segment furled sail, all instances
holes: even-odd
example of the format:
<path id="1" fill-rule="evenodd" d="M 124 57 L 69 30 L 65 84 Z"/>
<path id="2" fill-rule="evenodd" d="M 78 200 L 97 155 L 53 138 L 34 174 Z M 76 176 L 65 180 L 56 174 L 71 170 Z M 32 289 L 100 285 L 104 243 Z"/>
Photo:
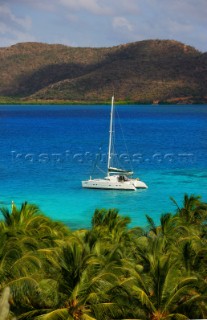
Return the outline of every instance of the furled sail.
<path id="1" fill-rule="evenodd" d="M 126 175 L 131 175 L 134 173 L 131 171 L 126 170 L 113 167 L 109 167 L 108 170 L 109 173 L 114 173 Z"/>

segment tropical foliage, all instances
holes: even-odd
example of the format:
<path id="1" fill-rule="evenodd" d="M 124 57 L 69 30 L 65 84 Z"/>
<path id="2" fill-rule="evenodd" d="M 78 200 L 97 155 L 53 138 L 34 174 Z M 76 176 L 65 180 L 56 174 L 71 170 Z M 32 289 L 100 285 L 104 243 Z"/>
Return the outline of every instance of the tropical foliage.
<path id="1" fill-rule="evenodd" d="M 1 208 L 2 217 L 0 224 L 0 319 L 59 320 L 147 319 L 154 320 L 183 319 L 207 319 L 207 206 L 199 197 L 192 195 L 185 195 L 182 206 L 172 199 L 176 209 L 175 213 L 168 213 L 161 215 L 159 225 L 148 215 L 146 228 L 129 228 L 130 218 L 121 216 L 116 209 L 97 209 L 92 218 L 91 228 L 87 230 L 78 230 L 72 231 L 66 226 L 61 223 L 52 221 L 49 217 L 42 214 L 36 205 L 25 203 L 19 209 L 13 203 L 11 209 Z"/>

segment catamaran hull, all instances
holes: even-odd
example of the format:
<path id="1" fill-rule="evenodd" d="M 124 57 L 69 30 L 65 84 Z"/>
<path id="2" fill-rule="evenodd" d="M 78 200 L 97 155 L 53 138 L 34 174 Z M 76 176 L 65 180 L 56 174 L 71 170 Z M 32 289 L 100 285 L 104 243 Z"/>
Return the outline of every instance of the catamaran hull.
<path id="1" fill-rule="evenodd" d="M 133 184 L 124 182 L 117 183 L 109 182 L 104 180 L 98 179 L 91 179 L 93 180 L 82 181 L 82 187 L 85 188 L 93 189 L 118 190 L 128 190 L 135 191 L 136 189 L 136 188 Z"/>
<path id="2" fill-rule="evenodd" d="M 90 178 L 89 180 L 83 181 L 82 182 L 82 187 L 84 188 L 97 189 L 119 190 L 131 190 L 135 191 L 137 189 L 146 189 L 147 185 L 142 181 L 138 179 L 133 178 L 129 178 L 125 176 L 117 175 L 113 175 L 111 176 L 109 175 L 103 179 L 94 179 Z"/>
<path id="3" fill-rule="evenodd" d="M 142 181 L 135 179 L 131 179 L 131 181 L 135 187 L 135 188 L 140 189 L 147 189 L 148 188 L 146 184 Z"/>

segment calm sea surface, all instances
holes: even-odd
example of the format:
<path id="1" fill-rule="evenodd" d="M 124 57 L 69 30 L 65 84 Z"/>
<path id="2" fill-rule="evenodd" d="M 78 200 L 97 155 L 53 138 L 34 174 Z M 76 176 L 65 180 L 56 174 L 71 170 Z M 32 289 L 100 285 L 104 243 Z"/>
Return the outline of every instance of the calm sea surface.
<path id="1" fill-rule="evenodd" d="M 130 216 L 132 220 L 131 226 L 142 225 L 146 224 L 145 214 L 149 214 L 158 222 L 161 213 L 176 211 L 169 198 L 174 197 L 180 205 L 184 193 L 202 195 L 203 201 L 207 201 L 207 105 L 183 106 L 115 106 L 118 113 L 116 124 L 116 158 L 123 167 L 129 168 L 133 167 L 134 173 L 150 187 L 146 190 L 133 192 L 96 190 L 81 189 L 81 180 L 88 179 L 90 175 L 94 177 L 103 177 L 104 173 L 95 168 L 95 163 L 102 170 L 106 170 L 106 160 L 108 144 L 109 118 L 110 106 L 0 106 L 0 202 L 2 206 L 10 206 L 12 199 L 18 205 L 25 201 L 36 203 L 46 215 L 66 223 L 72 228 L 80 228 L 89 226 L 95 208 L 118 208 L 121 214 Z"/>

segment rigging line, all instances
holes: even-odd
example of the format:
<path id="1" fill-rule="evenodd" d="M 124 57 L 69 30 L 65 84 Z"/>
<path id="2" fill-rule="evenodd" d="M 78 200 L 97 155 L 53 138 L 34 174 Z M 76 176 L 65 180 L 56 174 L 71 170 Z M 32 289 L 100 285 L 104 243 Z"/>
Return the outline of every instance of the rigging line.
<path id="1" fill-rule="evenodd" d="M 117 154 L 115 146 L 116 146 L 116 129 L 115 131 L 116 125 L 116 118 L 114 114 L 113 121 L 113 128 L 112 143 L 112 149 L 111 147 L 112 153 L 112 160 L 111 165 L 112 167 L 116 167 L 116 166 L 120 167 L 120 164 L 118 160 L 118 154 Z M 115 111 L 116 113 L 116 108 Z"/>
<path id="2" fill-rule="evenodd" d="M 111 166 L 115 165 L 114 164 L 114 160 L 115 148 L 115 117 L 113 117 L 113 121 L 112 134 L 112 142 L 111 147 L 112 159 Z"/>
<path id="3" fill-rule="evenodd" d="M 95 167 L 100 170 L 102 173 L 106 174 L 106 171 L 105 171 L 101 168 L 98 166 Z"/>
<path id="4" fill-rule="evenodd" d="M 129 153 L 126 141 L 124 134 L 123 128 L 122 127 L 121 122 L 118 111 L 117 110 L 116 108 L 116 112 L 118 120 L 119 125 L 121 130 L 122 136 L 124 142 L 124 146 L 126 150 L 126 152 L 129 158 L 129 160 L 131 171 L 133 171 L 133 168 L 131 158 L 129 154 Z"/>
<path id="5" fill-rule="evenodd" d="M 115 148 L 116 144 L 116 115 L 117 111 L 115 107 L 115 110 L 113 118 L 113 126 L 112 130 L 113 134 L 112 135 L 111 152 L 112 156 L 111 159 L 112 157 L 111 166 L 114 167 L 120 167 L 120 163 L 118 157 L 118 155 L 116 151 L 116 146 Z"/>
<path id="6" fill-rule="evenodd" d="M 97 168 L 101 171 L 103 172 L 104 171 L 100 168 L 99 168 L 97 164 L 99 160 L 100 162 L 101 158 L 101 155 L 102 147 L 104 143 L 105 142 L 102 142 L 99 148 L 99 151 L 96 155 L 93 167 L 91 174 L 92 175 L 93 175 L 96 168 Z"/>

